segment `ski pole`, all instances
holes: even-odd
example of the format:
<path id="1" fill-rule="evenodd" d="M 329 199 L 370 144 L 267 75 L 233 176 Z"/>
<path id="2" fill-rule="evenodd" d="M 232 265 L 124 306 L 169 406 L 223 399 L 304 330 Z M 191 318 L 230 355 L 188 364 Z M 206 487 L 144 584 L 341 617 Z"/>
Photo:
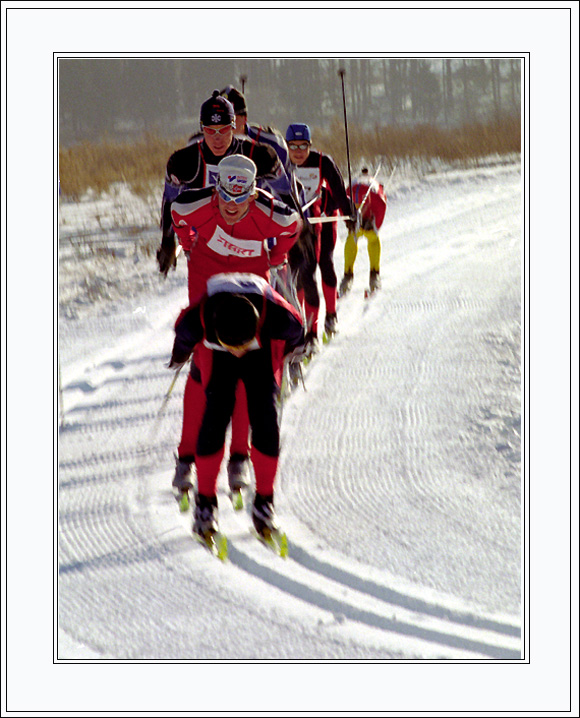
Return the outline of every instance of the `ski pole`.
<path id="1" fill-rule="evenodd" d="M 345 132 L 346 144 L 347 160 L 350 194 L 352 199 L 352 188 L 351 167 L 350 158 L 349 139 L 347 118 L 347 114 L 345 94 L 344 76 L 346 72 L 344 68 L 340 68 L 338 73 L 341 78 L 344 116 Z M 356 217 L 351 218 L 356 222 Z"/>
<path id="2" fill-rule="evenodd" d="M 341 220 L 352 220 L 352 215 L 333 215 L 331 216 L 326 216 L 310 218 L 310 222 L 313 224 L 319 224 L 331 222 L 337 222 Z"/>
<path id="3" fill-rule="evenodd" d="M 392 171 L 384 191 L 386 192 L 390 185 L 398 165 L 398 163 L 395 163 L 395 164 Z"/>
<path id="4" fill-rule="evenodd" d="M 149 450 L 149 446 L 155 439 L 158 433 L 163 414 L 167 405 L 172 392 L 176 384 L 179 375 L 184 365 L 183 365 L 177 369 L 168 389 L 164 397 L 160 408 L 158 411 L 151 429 L 147 438 L 146 444 L 142 450 L 145 455 Z"/>
<path id="5" fill-rule="evenodd" d="M 158 412 L 157 419 L 159 418 L 167 405 L 172 392 L 177 381 L 179 375 L 184 365 L 181 365 L 175 372 L 175 374 L 167 391 L 164 397 L 161 407 Z"/>

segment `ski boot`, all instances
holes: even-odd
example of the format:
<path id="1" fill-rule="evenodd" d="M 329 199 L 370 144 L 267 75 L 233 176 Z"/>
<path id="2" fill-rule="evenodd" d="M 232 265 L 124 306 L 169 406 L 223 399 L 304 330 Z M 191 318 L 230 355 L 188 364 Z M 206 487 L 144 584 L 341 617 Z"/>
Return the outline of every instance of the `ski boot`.
<path id="1" fill-rule="evenodd" d="M 219 532 L 217 517 L 217 496 L 208 497 L 198 493 L 195 498 L 196 502 L 192 531 L 195 538 L 208 549 L 210 553 L 222 561 L 226 560 L 228 556 L 228 549 L 227 538 Z"/>
<path id="2" fill-rule="evenodd" d="M 288 542 L 286 534 L 282 531 L 275 513 L 273 502 L 273 495 L 263 495 L 256 493 L 252 509 L 252 519 L 257 538 L 283 559 L 288 556 Z"/>
<path id="3" fill-rule="evenodd" d="M 179 505 L 180 510 L 184 512 L 188 510 L 190 505 L 190 501 L 189 492 L 193 489 L 192 476 L 192 461 L 182 458 L 176 457 L 176 465 L 175 474 L 172 483 L 174 495 Z"/>
<path id="4" fill-rule="evenodd" d="M 304 359 L 307 364 L 319 350 L 318 339 L 316 332 L 312 330 L 306 334 L 304 348 Z"/>
<path id="5" fill-rule="evenodd" d="M 194 514 L 194 521 L 192 529 L 193 533 L 206 542 L 210 539 L 218 532 L 217 513 L 217 496 L 208 497 L 198 493 L 195 497 L 196 504 Z"/>
<path id="6" fill-rule="evenodd" d="M 369 280 L 369 292 L 372 294 L 381 288 L 381 282 L 379 272 L 375 270 L 371 270 Z"/>
<path id="7" fill-rule="evenodd" d="M 353 281 L 354 276 L 353 273 L 345 273 L 341 281 L 339 289 L 339 297 L 343 296 L 350 291 Z"/>
<path id="8" fill-rule="evenodd" d="M 326 315 L 325 321 L 324 334 L 326 341 L 333 337 L 336 333 L 337 315 L 336 313 L 331 313 Z"/>
<path id="9" fill-rule="evenodd" d="M 273 495 L 263 495 L 256 493 L 252 509 L 252 518 L 255 529 L 258 535 L 264 538 L 269 536 L 280 529 L 273 505 Z"/>
<path id="10" fill-rule="evenodd" d="M 302 363 L 299 361 L 294 361 L 289 363 L 288 368 L 289 383 L 292 388 L 296 388 L 299 384 L 304 382 L 302 371 Z"/>
<path id="11" fill-rule="evenodd" d="M 244 505 L 242 490 L 248 488 L 249 484 L 249 457 L 242 454 L 232 454 L 229 460 L 227 469 L 228 475 L 228 480 L 230 491 L 230 497 L 235 510 L 241 510 Z"/>

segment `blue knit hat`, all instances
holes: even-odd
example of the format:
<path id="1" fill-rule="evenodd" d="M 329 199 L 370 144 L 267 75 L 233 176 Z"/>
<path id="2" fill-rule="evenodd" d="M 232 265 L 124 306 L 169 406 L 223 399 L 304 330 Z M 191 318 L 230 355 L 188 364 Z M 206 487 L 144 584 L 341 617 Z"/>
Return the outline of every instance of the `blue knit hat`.
<path id="1" fill-rule="evenodd" d="M 311 134 L 309 126 L 307 124 L 299 123 L 295 123 L 289 125 L 286 131 L 286 141 L 301 140 L 311 142 Z"/>

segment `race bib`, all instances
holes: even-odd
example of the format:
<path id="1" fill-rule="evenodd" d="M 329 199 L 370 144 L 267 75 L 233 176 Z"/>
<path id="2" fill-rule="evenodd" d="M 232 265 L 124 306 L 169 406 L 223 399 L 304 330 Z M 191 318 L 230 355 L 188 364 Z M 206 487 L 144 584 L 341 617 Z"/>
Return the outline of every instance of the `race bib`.
<path id="1" fill-rule="evenodd" d="M 225 256 L 231 255 L 241 257 L 249 258 L 261 256 L 263 248 L 263 240 L 253 240 L 241 239 L 233 237 L 220 227 L 216 226 L 214 233 L 206 246 L 218 254 Z"/>
<path id="2" fill-rule="evenodd" d="M 206 164 L 205 169 L 204 187 L 213 186 L 217 186 L 218 173 L 218 169 L 217 165 L 212 165 Z"/>
<path id="3" fill-rule="evenodd" d="M 304 187 L 305 201 L 307 202 L 314 198 L 321 184 L 320 168 L 296 167 L 294 171 L 296 177 Z"/>

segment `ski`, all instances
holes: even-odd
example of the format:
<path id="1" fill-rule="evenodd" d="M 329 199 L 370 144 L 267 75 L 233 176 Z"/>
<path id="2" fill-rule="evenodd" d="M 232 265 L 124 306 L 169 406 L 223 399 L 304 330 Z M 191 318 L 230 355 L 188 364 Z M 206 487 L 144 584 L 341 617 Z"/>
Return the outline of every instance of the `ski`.
<path id="1" fill-rule="evenodd" d="M 202 536 L 194 532 L 193 534 L 194 538 L 214 556 L 223 562 L 227 560 L 228 552 L 227 540 L 226 536 L 218 532 L 216 533 L 210 533 L 204 536 Z"/>
<path id="2" fill-rule="evenodd" d="M 229 496 L 233 507 L 235 511 L 241 511 L 244 507 L 244 497 L 241 489 L 235 489 L 230 492 Z"/>
<path id="3" fill-rule="evenodd" d="M 178 505 L 180 512 L 184 513 L 189 511 L 191 504 L 190 499 L 189 490 L 181 491 L 183 490 L 176 489 L 174 492 L 174 496 Z"/>
<path id="4" fill-rule="evenodd" d="M 249 530 L 258 540 L 261 543 L 281 558 L 288 558 L 288 541 L 286 533 L 280 530 L 268 531 L 267 529 L 264 534 L 260 534 L 253 528 Z"/>
<path id="5" fill-rule="evenodd" d="M 338 332 L 336 330 L 331 332 L 324 331 L 322 335 L 322 341 L 323 345 L 327 345 L 334 338 Z"/>

